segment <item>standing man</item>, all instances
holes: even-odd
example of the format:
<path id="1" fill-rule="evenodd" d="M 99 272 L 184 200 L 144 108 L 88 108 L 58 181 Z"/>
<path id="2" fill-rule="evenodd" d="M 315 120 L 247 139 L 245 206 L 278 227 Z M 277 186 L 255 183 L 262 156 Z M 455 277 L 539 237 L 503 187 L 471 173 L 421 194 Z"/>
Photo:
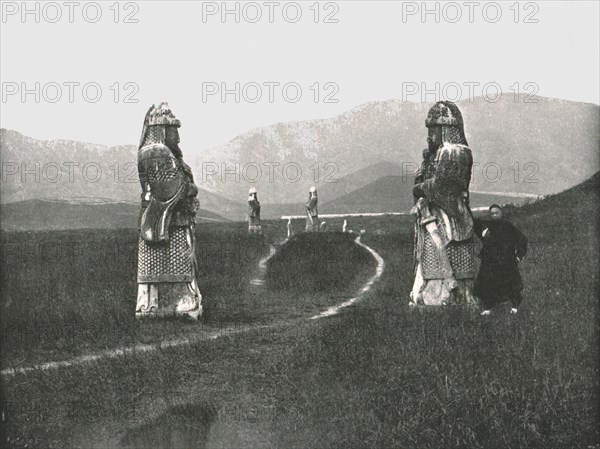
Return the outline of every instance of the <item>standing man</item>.
<path id="1" fill-rule="evenodd" d="M 138 290 L 136 317 L 178 315 L 197 319 L 202 313 L 201 297 L 197 280 L 198 270 L 195 252 L 195 218 L 199 203 L 197 199 L 198 189 L 194 182 L 190 167 L 183 161 L 178 130 L 180 122 L 171 111 L 167 103 L 163 102 L 158 107 L 152 106 L 146 114 L 138 153 L 138 170 L 142 191 L 142 200 L 139 224 L 140 232 L 138 256 Z"/>
<path id="2" fill-rule="evenodd" d="M 318 210 L 317 206 L 318 206 L 317 190 L 313 185 L 309 190 L 309 198 L 306 204 L 307 217 L 305 230 L 308 232 L 314 232 L 319 231 Z"/>
<path id="3" fill-rule="evenodd" d="M 527 239 L 517 227 L 502 218 L 503 214 L 501 207 L 494 203 L 489 209 L 490 220 L 475 220 L 475 233 L 481 239 L 483 246 L 479 255 L 481 259 L 481 264 L 475 285 L 475 294 L 481 301 L 483 308 L 481 315 L 489 315 L 494 306 L 502 302 L 511 301 L 511 314 L 516 314 L 522 301 L 523 282 L 519 271 L 518 264 L 525 256 L 527 252 Z"/>
<path id="4" fill-rule="evenodd" d="M 252 187 L 249 191 L 248 206 L 249 206 L 248 210 L 249 234 L 261 234 L 262 232 L 261 228 L 260 213 L 261 208 L 260 203 L 257 198 L 257 192 L 256 188 Z"/>
<path id="5" fill-rule="evenodd" d="M 415 280 L 410 296 L 410 305 L 474 304 L 473 287 L 476 271 L 474 256 L 472 249 L 473 237 L 473 222 L 469 204 L 469 187 L 472 165 L 472 155 L 465 136 L 462 116 L 457 106 L 450 101 L 440 101 L 430 109 L 425 124 L 428 130 L 428 148 L 423 153 L 423 162 L 416 176 L 413 191 L 415 202 L 414 212 L 416 216 L 415 233 Z"/>

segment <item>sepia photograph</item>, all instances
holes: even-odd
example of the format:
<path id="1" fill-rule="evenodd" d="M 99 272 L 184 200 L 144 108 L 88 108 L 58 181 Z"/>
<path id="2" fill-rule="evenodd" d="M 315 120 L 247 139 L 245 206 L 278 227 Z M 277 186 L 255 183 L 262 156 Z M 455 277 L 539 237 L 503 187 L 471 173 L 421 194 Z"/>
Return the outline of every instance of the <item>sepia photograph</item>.
<path id="1" fill-rule="evenodd" d="M 600 1 L 448 1 L 353 0 L 209 1 L 178 0 L 0 1 L 0 448 L 19 449 L 600 449 Z"/>

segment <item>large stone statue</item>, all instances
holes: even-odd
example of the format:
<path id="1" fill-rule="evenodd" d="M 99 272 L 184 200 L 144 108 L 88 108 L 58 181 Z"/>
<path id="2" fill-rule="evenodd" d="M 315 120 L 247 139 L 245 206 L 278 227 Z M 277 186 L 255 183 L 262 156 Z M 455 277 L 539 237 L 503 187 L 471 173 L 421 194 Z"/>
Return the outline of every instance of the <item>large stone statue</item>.
<path id="1" fill-rule="evenodd" d="M 473 246 L 473 220 L 469 204 L 469 187 L 472 165 L 472 155 L 465 137 L 462 116 L 457 106 L 453 102 L 442 101 L 437 103 L 430 109 L 426 121 L 428 132 L 428 149 L 424 150 L 422 165 L 416 176 L 413 191 L 415 206 L 413 211 L 416 215 L 415 238 L 415 276 L 410 305 L 474 304 L 473 287 L 476 270 Z"/>
<path id="2" fill-rule="evenodd" d="M 317 209 L 318 204 L 317 191 L 314 186 L 309 189 L 309 198 L 306 204 L 307 217 L 305 231 L 312 232 L 319 231 L 318 208 Z"/>
<path id="3" fill-rule="evenodd" d="M 195 252 L 195 238 L 194 234 L 195 218 L 199 203 L 197 199 L 198 189 L 194 182 L 190 167 L 183 161 L 178 130 L 180 122 L 171 111 L 167 103 L 161 103 L 158 107 L 152 106 L 146 114 L 138 153 L 138 170 L 142 191 L 142 200 L 139 224 L 140 231 L 138 261 L 138 296 L 135 317 L 181 315 L 197 319 L 202 313 L 201 297 L 197 280 L 198 270 Z"/>
<path id="4" fill-rule="evenodd" d="M 248 232 L 252 234 L 261 234 L 262 232 L 260 214 L 261 208 L 260 203 L 257 197 L 257 190 L 253 187 L 249 189 L 248 208 L 248 217 L 249 227 Z"/>

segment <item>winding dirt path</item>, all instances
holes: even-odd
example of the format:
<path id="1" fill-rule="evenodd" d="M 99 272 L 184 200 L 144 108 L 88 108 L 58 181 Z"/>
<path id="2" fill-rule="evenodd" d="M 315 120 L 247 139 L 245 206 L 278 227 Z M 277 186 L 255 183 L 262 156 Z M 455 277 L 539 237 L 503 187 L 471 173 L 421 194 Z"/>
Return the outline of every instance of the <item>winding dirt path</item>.
<path id="1" fill-rule="evenodd" d="M 45 363 L 27 367 L 5 369 L 1 371 L 1 376 L 14 376 L 20 374 L 27 374 L 34 371 L 44 371 L 86 364 L 105 359 L 113 359 L 125 356 L 132 356 L 177 347 L 194 344 L 199 342 L 215 340 L 219 338 L 257 330 L 269 330 L 308 320 L 315 320 L 335 315 L 342 309 L 362 300 L 371 287 L 383 274 L 385 263 L 382 257 L 373 249 L 361 242 L 359 235 L 354 242 L 371 253 L 377 263 L 375 272 L 353 297 L 314 316 L 291 321 L 277 322 L 265 325 L 241 326 L 221 328 L 190 338 L 169 340 L 152 344 L 142 344 L 126 347 L 122 347 L 98 352 L 94 354 L 76 357 L 66 360 Z M 261 285 L 260 281 L 265 271 L 268 260 L 275 255 L 277 251 L 270 251 L 270 255 L 259 262 L 259 277 L 250 282 L 255 285 Z"/>
<path id="2" fill-rule="evenodd" d="M 385 265 L 384 259 L 374 250 L 360 241 L 360 235 L 355 241 L 355 243 L 362 247 L 371 253 L 371 254 L 375 259 L 377 263 L 376 269 L 374 274 L 361 288 L 354 297 L 338 305 L 333 306 L 318 314 L 309 318 L 312 320 L 323 318 L 337 314 L 341 309 L 349 306 L 361 300 L 375 282 L 380 278 L 383 273 Z"/>

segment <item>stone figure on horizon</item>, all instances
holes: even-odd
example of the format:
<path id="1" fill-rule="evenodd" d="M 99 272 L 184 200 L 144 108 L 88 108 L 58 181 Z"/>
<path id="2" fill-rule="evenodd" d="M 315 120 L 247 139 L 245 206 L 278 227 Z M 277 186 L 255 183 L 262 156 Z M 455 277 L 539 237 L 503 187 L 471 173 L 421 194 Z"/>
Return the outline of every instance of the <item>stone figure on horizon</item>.
<path id="1" fill-rule="evenodd" d="M 261 221 L 260 214 L 261 210 L 261 206 L 259 201 L 257 197 L 257 192 L 256 188 L 252 187 L 249 191 L 248 206 L 248 221 L 249 225 L 248 232 L 251 234 L 262 234 Z"/>
<path id="2" fill-rule="evenodd" d="M 315 232 L 319 231 L 318 206 L 318 200 L 316 187 L 312 186 L 309 190 L 309 195 L 308 200 L 306 204 L 306 211 L 307 215 L 305 231 L 310 232 Z"/>

